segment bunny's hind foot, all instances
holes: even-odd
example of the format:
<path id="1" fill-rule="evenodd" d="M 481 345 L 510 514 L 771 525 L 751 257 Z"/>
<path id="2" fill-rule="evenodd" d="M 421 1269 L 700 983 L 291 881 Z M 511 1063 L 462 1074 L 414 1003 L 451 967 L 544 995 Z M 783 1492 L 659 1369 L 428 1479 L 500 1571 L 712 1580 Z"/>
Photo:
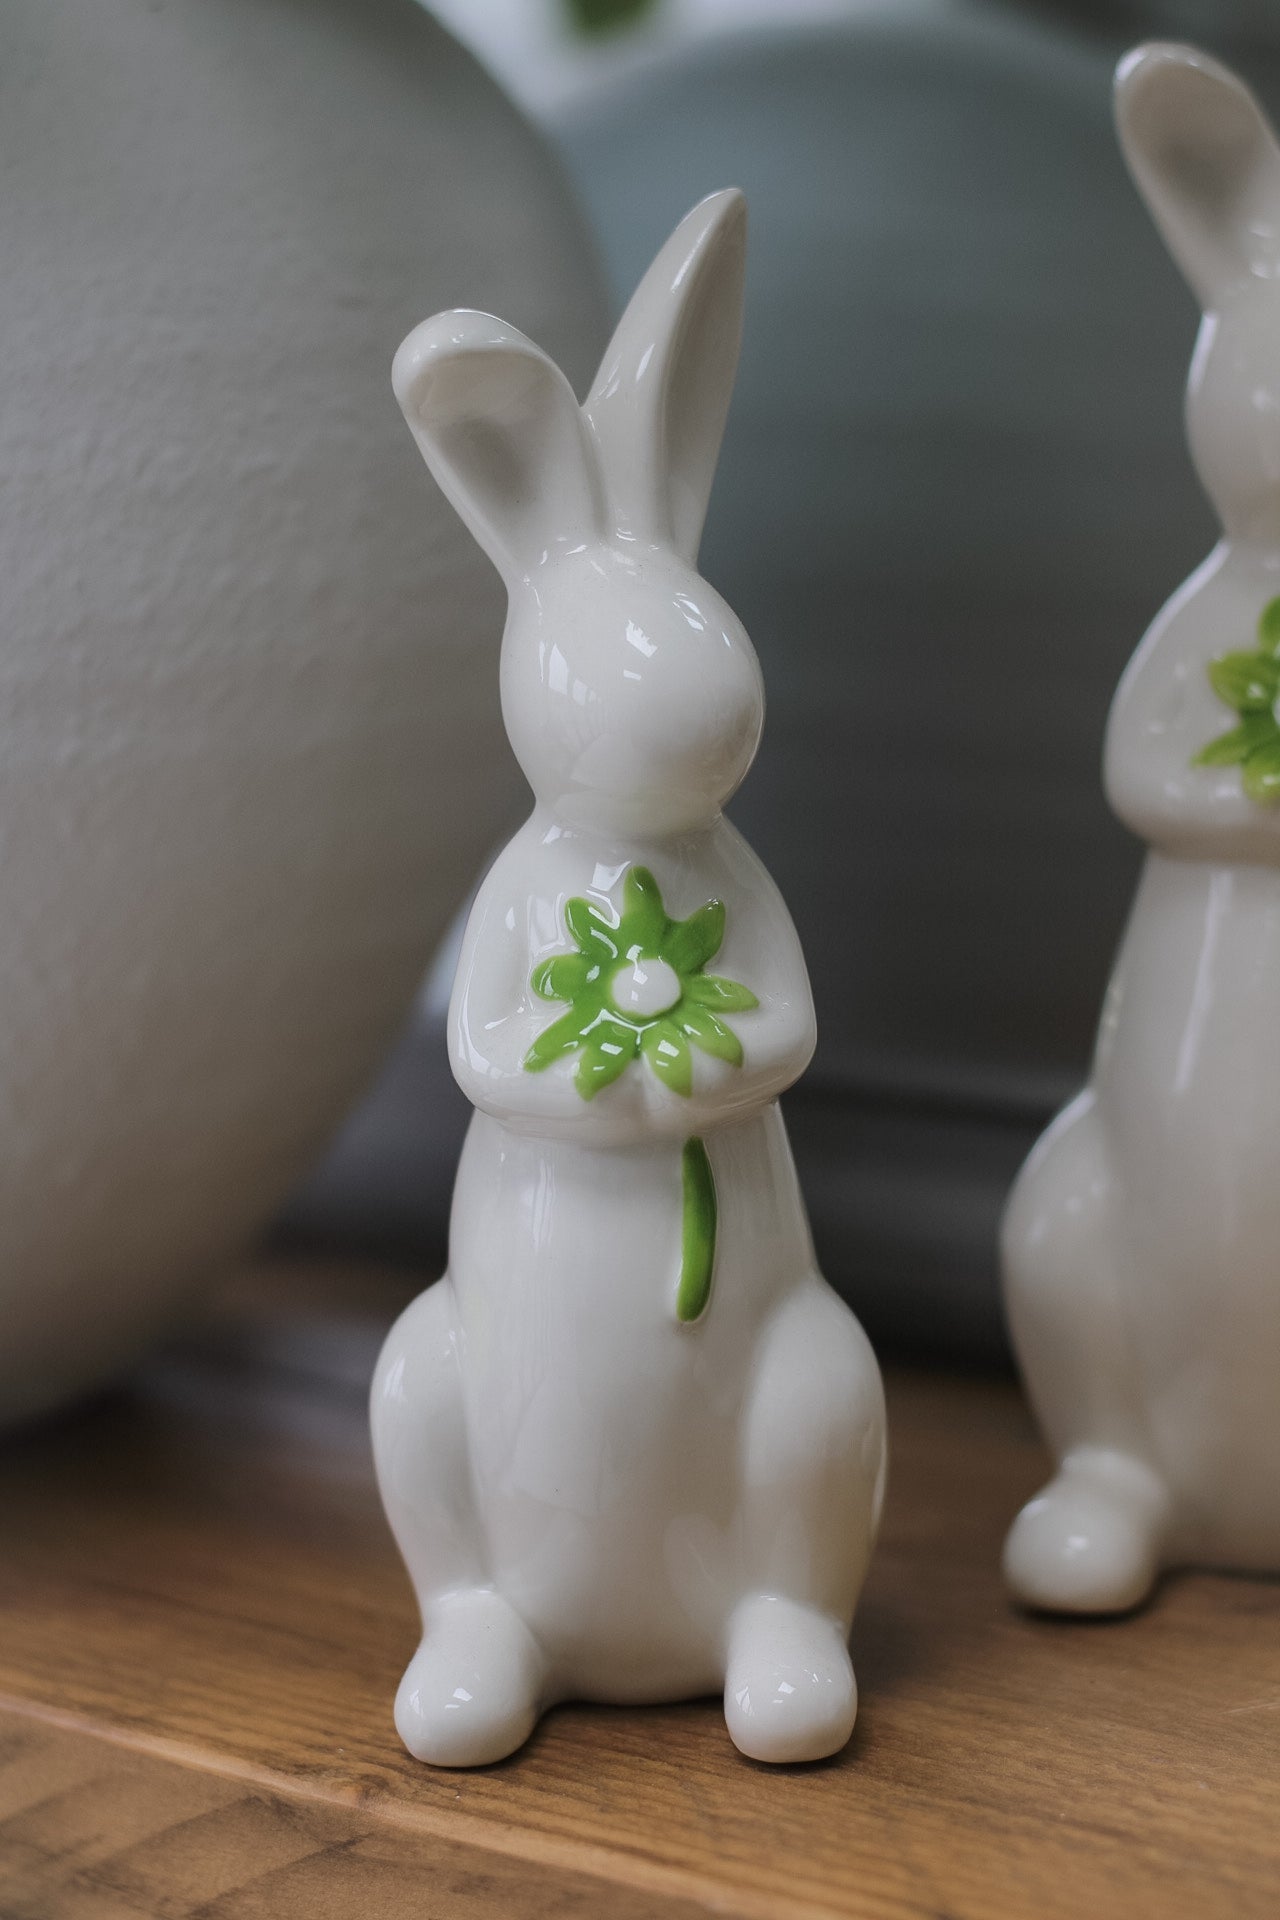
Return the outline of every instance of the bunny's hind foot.
<path id="1" fill-rule="evenodd" d="M 526 1742 L 540 1714 L 547 1664 L 534 1638 L 516 1612 L 500 1595 L 488 1589 L 451 1593 L 431 1605 L 427 1631 L 400 1684 L 395 1705 L 395 1726 L 413 1757 L 441 1767 L 473 1767 L 505 1758 Z"/>
<path id="2" fill-rule="evenodd" d="M 1017 1599 L 1035 1609 L 1086 1614 L 1106 1614 L 1126 1612 L 1145 1601 L 1159 1575 L 1169 1519 L 1169 1497 L 1159 1477 L 1142 1462 L 1113 1448 L 1087 1447 L 1071 1451 L 1053 1480 L 1021 1510 L 1007 1537 L 1004 1552 L 1004 1574 Z"/>
<path id="3" fill-rule="evenodd" d="M 725 1720 L 734 1745 L 749 1758 L 772 1763 L 815 1761 L 841 1751 L 852 1733 L 857 1707 L 857 1690 L 845 1635 L 838 1623 L 817 1610 L 768 1595 L 754 1595 L 737 1606 L 730 1625 L 724 1699 Z"/>

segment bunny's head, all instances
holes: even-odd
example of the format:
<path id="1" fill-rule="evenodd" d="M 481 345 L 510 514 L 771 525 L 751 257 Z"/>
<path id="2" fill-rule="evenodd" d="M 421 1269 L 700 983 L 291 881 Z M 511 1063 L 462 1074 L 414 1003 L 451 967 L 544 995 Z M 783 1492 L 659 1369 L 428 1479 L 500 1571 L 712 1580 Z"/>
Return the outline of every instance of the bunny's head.
<path id="1" fill-rule="evenodd" d="M 501 671 L 503 712 L 512 745 L 537 798 L 568 823 L 622 835 L 674 833 L 711 820 L 741 781 L 756 750 L 763 718 L 761 677 L 749 640 L 733 613 L 697 572 L 696 557 L 736 367 L 741 327 L 746 204 L 731 190 L 707 198 L 686 217 L 654 261 L 618 325 L 589 398 L 581 409 L 560 370 L 522 334 L 490 316 L 465 310 L 442 314 L 416 328 L 396 354 L 392 384 L 430 470 L 507 583 L 509 605 Z"/>
<path id="2" fill-rule="evenodd" d="M 1128 166 L 1173 257 L 1199 300 L 1204 316 L 1191 370 L 1188 394 L 1188 428 L 1193 459 L 1230 538 L 1280 546 L 1280 148 L 1255 98 L 1232 73 L 1196 48 L 1155 42 L 1137 48 L 1122 61 L 1116 77 L 1116 112 L 1120 140 Z"/>

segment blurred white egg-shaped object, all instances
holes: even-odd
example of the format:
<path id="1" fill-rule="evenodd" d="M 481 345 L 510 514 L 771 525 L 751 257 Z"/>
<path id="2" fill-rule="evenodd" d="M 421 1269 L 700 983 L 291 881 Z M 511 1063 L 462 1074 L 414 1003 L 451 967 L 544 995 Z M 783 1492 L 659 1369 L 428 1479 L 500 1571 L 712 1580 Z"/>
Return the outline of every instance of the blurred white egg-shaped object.
<path id="1" fill-rule="evenodd" d="M 593 363 L 605 330 L 591 251 L 553 159 L 493 83 L 411 0 L 12 0 L 0 81 L 0 366 L 0 1421 L 23 1417 L 77 1392 L 124 1363 L 269 1216 L 360 1092 L 406 1017 L 436 936 L 517 798 L 501 740 L 494 662 L 476 663 L 499 623 L 496 583 L 408 445 L 386 380 L 392 349 L 419 314 L 466 298 L 507 312 L 579 376 Z"/>

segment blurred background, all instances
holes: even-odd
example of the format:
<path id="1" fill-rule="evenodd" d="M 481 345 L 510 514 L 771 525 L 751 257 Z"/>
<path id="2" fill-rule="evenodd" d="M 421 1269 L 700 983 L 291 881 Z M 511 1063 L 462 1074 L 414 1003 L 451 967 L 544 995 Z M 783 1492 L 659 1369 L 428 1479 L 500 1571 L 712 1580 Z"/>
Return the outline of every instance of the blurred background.
<path id="1" fill-rule="evenodd" d="M 993 1248 L 1002 1194 L 1039 1129 L 1081 1080 L 1140 854 L 1103 805 L 1099 757 L 1109 697 L 1147 622 L 1217 535 L 1183 449 L 1180 400 L 1198 316 L 1125 176 L 1110 124 L 1110 73 L 1124 47 L 1151 35 L 1198 38 L 1280 109 L 1280 11 L 1271 0 L 383 0 L 379 0 L 9 0 L 0 70 L 0 325 L 7 400 L 0 418 L 0 895 L 0 1355 L 0 1412 L 47 1403 L 123 1359 L 250 1236 L 438 1265 L 465 1108 L 446 1070 L 442 1019 L 467 889 L 527 804 L 497 714 L 501 591 L 423 471 L 389 393 L 390 353 L 418 318 L 450 304 L 497 310 L 542 342 L 584 391 L 614 314 L 675 220 L 708 190 L 738 184 L 752 209 L 745 349 L 701 559 L 756 641 L 770 694 L 765 744 L 733 811 L 792 906 L 815 982 L 820 1049 L 786 1106 L 823 1266 L 883 1347 L 988 1359 L 1004 1352 Z"/>

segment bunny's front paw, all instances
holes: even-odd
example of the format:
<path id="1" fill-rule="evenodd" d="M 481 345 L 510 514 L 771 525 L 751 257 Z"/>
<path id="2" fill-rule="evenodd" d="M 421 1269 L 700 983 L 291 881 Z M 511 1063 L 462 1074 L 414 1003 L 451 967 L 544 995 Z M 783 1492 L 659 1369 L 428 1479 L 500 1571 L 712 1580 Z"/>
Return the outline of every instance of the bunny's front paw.
<path id="1" fill-rule="evenodd" d="M 1071 1454 L 1053 1480 L 1021 1510 L 1009 1533 L 1004 1550 L 1004 1574 L 1015 1596 L 1026 1605 L 1043 1610 L 1098 1614 L 1126 1612 L 1145 1601 L 1160 1571 L 1160 1557 L 1168 1523 L 1168 1495 L 1156 1474 L 1142 1462 L 1110 1449 L 1087 1448 Z"/>
<path id="2" fill-rule="evenodd" d="M 546 1663 L 528 1628 L 506 1601 L 491 1591 L 453 1593 L 431 1607 L 430 1628 L 404 1674 L 395 1702 L 395 1726 L 413 1757 L 442 1767 L 470 1767 L 492 1763 L 508 1756 L 526 1741 L 539 1715 Z"/>
<path id="3" fill-rule="evenodd" d="M 829 1757 L 844 1747 L 852 1733 L 857 1707 L 856 1684 L 844 1633 L 827 1615 L 783 1599 L 758 1594 L 738 1605 L 730 1627 L 724 1701 L 726 1725 L 736 1747 L 749 1758 L 772 1763 L 811 1761 Z"/>

